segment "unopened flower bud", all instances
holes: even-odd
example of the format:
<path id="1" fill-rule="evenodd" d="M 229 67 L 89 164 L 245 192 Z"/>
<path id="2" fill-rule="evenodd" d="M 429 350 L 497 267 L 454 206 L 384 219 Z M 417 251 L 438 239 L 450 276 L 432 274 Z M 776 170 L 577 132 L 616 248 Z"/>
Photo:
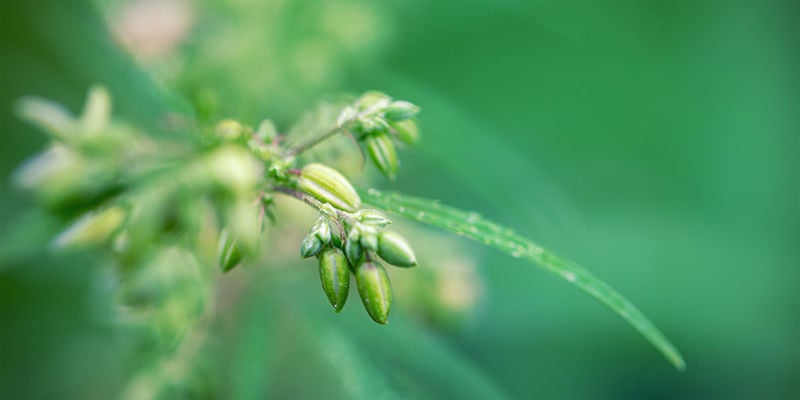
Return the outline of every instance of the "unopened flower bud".
<path id="1" fill-rule="evenodd" d="M 221 138 L 227 141 L 235 141 L 243 138 L 246 132 L 246 127 L 239 122 L 231 119 L 227 119 L 218 123 L 215 129 L 216 134 Z"/>
<path id="2" fill-rule="evenodd" d="M 317 163 L 313 163 L 305 166 L 302 170 L 298 182 L 300 189 L 322 202 L 329 203 L 335 207 L 342 210 L 352 212 L 356 211 L 361 205 L 361 201 L 356 191 L 347 179 L 337 171 L 322 164 Z"/>
<path id="3" fill-rule="evenodd" d="M 416 257 L 411 247 L 404 237 L 395 231 L 385 230 L 378 235 L 378 242 L 377 253 L 383 260 L 392 265 L 400 267 L 412 267 L 417 265 Z"/>
<path id="4" fill-rule="evenodd" d="M 387 95 L 383 93 L 375 91 L 371 91 L 365 93 L 357 100 L 355 104 L 358 111 L 363 112 L 369 110 L 375 110 L 383 108 L 389 106 L 391 102 L 391 98 Z"/>
<path id="5" fill-rule="evenodd" d="M 364 225 L 361 225 L 360 234 L 360 242 L 362 247 L 366 250 L 375 251 L 378 247 L 378 233 L 376 229 L 372 227 Z"/>
<path id="6" fill-rule="evenodd" d="M 47 133 L 60 138 L 67 138 L 68 135 L 75 133 L 75 122 L 73 117 L 67 109 L 62 105 L 53 101 L 37 97 L 29 96 L 21 99 L 18 103 L 17 108 L 17 112 L 21 118 L 33 123 L 44 129 Z"/>
<path id="7" fill-rule="evenodd" d="M 223 187 L 239 195 L 245 195 L 250 193 L 257 182 L 259 178 L 259 164 L 246 149 L 233 145 L 225 145 L 207 154 L 202 163 L 203 166 L 213 179 Z"/>
<path id="8" fill-rule="evenodd" d="M 357 230 L 353 229 L 348 235 L 345 245 L 345 253 L 347 257 L 351 263 L 356 264 L 363 258 L 363 250 L 360 239 L 360 234 Z"/>
<path id="9" fill-rule="evenodd" d="M 386 109 L 384 115 L 387 120 L 397 122 L 406 120 L 416 115 L 419 111 L 419 107 L 411 103 L 404 101 L 393 101 Z"/>
<path id="10" fill-rule="evenodd" d="M 101 134 L 108 126 L 111 114 L 111 99 L 109 93 L 104 87 L 99 86 L 95 86 L 90 89 L 80 121 L 85 132 L 88 136 Z"/>
<path id="11" fill-rule="evenodd" d="M 334 246 L 340 249 L 344 250 L 344 242 L 345 242 L 338 231 L 334 231 L 333 233 L 332 231 L 331 239 L 330 243 Z"/>
<path id="12" fill-rule="evenodd" d="M 361 134 L 375 134 L 388 131 L 389 130 L 389 126 L 388 122 L 384 119 L 380 117 L 376 116 L 366 116 L 358 120 L 357 129 Z"/>
<path id="13" fill-rule="evenodd" d="M 373 209 L 363 209 L 354 214 L 356 219 L 364 224 L 380 228 L 384 227 L 391 223 L 391 220 L 383 213 L 377 210 Z"/>
<path id="14" fill-rule="evenodd" d="M 405 144 L 410 146 L 414 145 L 418 142 L 419 138 L 419 130 L 417 125 L 414 120 L 409 119 L 403 121 L 395 122 L 391 124 L 395 134 L 395 137 L 401 142 Z"/>
<path id="15" fill-rule="evenodd" d="M 313 234 L 308 234 L 303 240 L 301 244 L 300 252 L 302 258 L 308 258 L 317 254 L 321 249 L 323 244 L 317 236 Z"/>
<path id="16" fill-rule="evenodd" d="M 341 311 L 345 304 L 349 294 L 350 272 L 347 260 L 341 250 L 332 247 L 328 247 L 319 254 L 319 270 L 322 287 L 331 304 L 337 313 Z"/>
<path id="17" fill-rule="evenodd" d="M 219 237 L 218 250 L 218 256 L 220 267 L 223 272 L 227 272 L 239 264 L 242 258 L 242 254 L 238 246 L 227 230 L 223 230 Z"/>
<path id="18" fill-rule="evenodd" d="M 120 207 L 114 206 L 101 211 L 91 212 L 84 215 L 55 239 L 55 244 L 60 247 L 92 245 L 103 242 L 109 239 L 113 233 L 117 231 L 124 222 L 126 217 L 126 212 Z"/>
<path id="19" fill-rule="evenodd" d="M 388 274 L 381 264 L 375 261 L 366 261 L 357 265 L 354 271 L 358 290 L 364 306 L 371 318 L 377 323 L 384 324 L 388 323 L 388 315 L 390 310 L 392 293 L 391 285 Z"/>
<path id="20" fill-rule="evenodd" d="M 315 235 L 323 244 L 328 244 L 331 240 L 331 228 L 328 220 L 325 216 L 320 216 L 316 223 L 311 229 L 311 233 Z"/>
<path id="21" fill-rule="evenodd" d="M 274 140 L 277 136 L 278 132 L 275 126 L 271 120 L 265 118 L 259 125 L 256 131 L 256 136 L 264 142 L 268 144 Z"/>
<path id="22" fill-rule="evenodd" d="M 380 133 L 367 136 L 364 140 L 371 158 L 380 171 L 389 179 L 393 180 L 398 168 L 398 161 L 395 146 L 390 137 L 384 133 Z"/>

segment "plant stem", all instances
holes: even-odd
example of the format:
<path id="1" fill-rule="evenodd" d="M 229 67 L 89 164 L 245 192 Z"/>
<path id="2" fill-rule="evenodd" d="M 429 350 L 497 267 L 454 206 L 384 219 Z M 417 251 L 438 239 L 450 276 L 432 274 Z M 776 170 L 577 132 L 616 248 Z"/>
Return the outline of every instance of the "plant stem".
<path id="1" fill-rule="evenodd" d="M 288 195 L 304 202 L 319 211 L 321 211 L 321 204 L 315 199 L 299 191 L 286 187 L 278 186 L 273 188 L 274 191 Z"/>
<path id="2" fill-rule="evenodd" d="M 313 147 L 323 141 L 341 132 L 346 132 L 352 123 L 360 119 L 374 115 L 377 112 L 381 109 L 374 107 L 351 116 L 340 124 L 332 128 L 318 137 L 312 138 L 287 151 L 287 156 L 295 156 Z"/>
<path id="3" fill-rule="evenodd" d="M 290 156 L 295 156 L 315 146 L 321 142 L 345 130 L 353 120 L 349 120 L 344 123 L 331 129 L 319 136 L 312 138 L 307 141 L 302 143 L 291 149 L 286 154 Z"/>
<path id="4" fill-rule="evenodd" d="M 273 188 L 274 191 L 288 195 L 304 202 L 318 211 L 323 212 L 320 202 L 304 193 L 287 187 L 278 186 Z M 342 220 L 354 221 L 353 217 L 346 212 L 336 209 L 337 218 L 335 220 L 339 229 L 340 237 L 344 240 L 346 236 Z"/>

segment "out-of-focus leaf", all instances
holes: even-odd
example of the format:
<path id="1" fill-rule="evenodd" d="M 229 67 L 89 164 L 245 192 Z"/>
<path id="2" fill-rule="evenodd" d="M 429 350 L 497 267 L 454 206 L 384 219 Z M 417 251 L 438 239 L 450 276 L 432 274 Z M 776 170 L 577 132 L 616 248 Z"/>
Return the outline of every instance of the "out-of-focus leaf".
<path id="1" fill-rule="evenodd" d="M 402 195 L 395 193 L 382 193 L 373 189 L 359 192 L 363 201 L 384 210 L 473 239 L 500 250 L 514 257 L 530 261 L 561 278 L 594 297 L 628 322 L 657 348 L 678 370 L 685 369 L 685 362 L 676 348 L 652 322 L 627 299 L 578 264 L 562 258 L 510 230 L 481 217 L 478 213 L 464 211 L 441 204 L 434 200 Z"/>

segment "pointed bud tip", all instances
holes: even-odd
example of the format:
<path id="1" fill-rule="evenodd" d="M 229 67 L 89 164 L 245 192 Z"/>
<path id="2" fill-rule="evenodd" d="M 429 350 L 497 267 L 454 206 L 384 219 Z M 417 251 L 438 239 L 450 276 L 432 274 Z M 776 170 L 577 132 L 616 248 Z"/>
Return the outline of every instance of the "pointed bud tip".
<path id="1" fill-rule="evenodd" d="M 308 258 L 318 254 L 322 246 L 322 243 L 317 236 L 309 234 L 311 235 L 306 236 L 301 243 L 300 252 L 302 258 Z"/>
<path id="2" fill-rule="evenodd" d="M 417 262 L 415 254 L 407 240 L 401 235 L 395 231 L 388 230 L 381 232 L 378 238 L 378 246 L 377 253 L 383 260 L 392 265 L 399 267 L 411 267 L 416 266 Z"/>

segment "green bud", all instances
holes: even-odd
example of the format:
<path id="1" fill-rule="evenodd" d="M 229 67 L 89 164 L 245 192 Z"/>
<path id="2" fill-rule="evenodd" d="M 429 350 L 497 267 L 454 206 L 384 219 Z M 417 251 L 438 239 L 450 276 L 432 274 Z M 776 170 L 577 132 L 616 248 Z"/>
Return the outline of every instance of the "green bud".
<path id="1" fill-rule="evenodd" d="M 419 138 L 419 130 L 417 125 L 414 120 L 409 119 L 403 121 L 395 122 L 391 124 L 396 138 L 401 142 L 405 144 L 410 146 L 414 145 L 418 142 Z"/>
<path id="2" fill-rule="evenodd" d="M 334 231 L 333 233 L 332 231 L 331 239 L 330 243 L 334 246 L 340 249 L 344 249 L 344 241 L 342 237 L 340 235 L 338 231 Z"/>
<path id="3" fill-rule="evenodd" d="M 368 313 L 375 322 L 382 324 L 388 323 L 388 315 L 390 310 L 392 293 L 391 285 L 388 274 L 381 264 L 375 261 L 366 261 L 357 265 L 354 270 L 358 290 L 364 306 Z"/>
<path id="4" fill-rule="evenodd" d="M 230 144 L 222 146 L 209 153 L 201 160 L 199 165 L 204 169 L 200 171 L 204 176 L 197 179 L 202 179 L 207 175 L 220 185 L 225 188 L 238 195 L 249 196 L 260 178 L 259 167 L 260 163 L 245 149 L 239 146 Z"/>
<path id="5" fill-rule="evenodd" d="M 277 130 L 272 121 L 268 119 L 264 119 L 259 125 L 256 131 L 256 135 L 264 142 L 268 144 L 276 138 L 278 134 Z"/>
<path id="6" fill-rule="evenodd" d="M 347 179 L 336 170 L 319 163 L 313 163 L 305 166 L 302 170 L 298 182 L 300 189 L 322 202 L 329 203 L 335 207 L 342 210 L 352 212 L 356 211 L 361 205 L 361 201 L 356 191 Z"/>
<path id="7" fill-rule="evenodd" d="M 253 207 L 248 203 L 249 199 L 240 199 L 228 209 L 227 216 L 227 224 L 226 228 L 236 240 L 237 245 L 244 255 L 252 255 L 258 251 L 259 245 L 264 233 L 260 226 L 257 207 Z"/>
<path id="8" fill-rule="evenodd" d="M 218 123 L 215 129 L 216 134 L 221 138 L 228 141 L 234 141 L 244 137 L 246 131 L 246 127 L 237 121 L 231 119 L 227 119 Z"/>
<path id="9" fill-rule="evenodd" d="M 363 209 L 354 214 L 356 219 L 364 224 L 380 228 L 384 227 L 391 223 L 391 222 L 385 214 L 377 210 L 371 209 Z"/>
<path id="10" fill-rule="evenodd" d="M 114 206 L 101 211 L 91 212 L 85 214 L 55 239 L 55 245 L 60 247 L 81 246 L 96 244 L 106 241 L 121 227 L 126 218 L 126 212 L 120 207 Z"/>
<path id="11" fill-rule="evenodd" d="M 369 110 L 376 110 L 384 108 L 391 104 L 391 98 L 387 95 L 383 93 L 375 91 L 365 92 L 356 102 L 355 105 L 359 112 L 363 112 Z"/>
<path id="12" fill-rule="evenodd" d="M 322 248 L 323 244 L 317 236 L 313 234 L 308 234 L 303 240 L 301 244 L 300 252 L 302 258 L 308 258 L 317 254 Z"/>
<path id="13" fill-rule="evenodd" d="M 361 245 L 360 237 L 360 233 L 354 228 L 348 235 L 346 241 L 344 250 L 347 257 L 351 263 L 356 264 L 363 258 L 363 249 Z"/>
<path id="14" fill-rule="evenodd" d="M 223 230 L 219 237 L 218 250 L 218 255 L 220 267 L 224 273 L 232 269 L 240 263 L 242 258 L 242 254 L 235 240 L 232 238 L 227 230 Z"/>
<path id="15" fill-rule="evenodd" d="M 384 119 L 380 117 L 376 116 L 368 116 L 359 118 L 357 128 L 360 133 L 365 134 L 385 132 L 389 130 L 389 126 L 388 122 Z"/>
<path id="16" fill-rule="evenodd" d="M 398 168 L 398 160 L 394 144 L 389 136 L 384 133 L 380 133 L 367 136 L 364 140 L 371 158 L 380 171 L 389 179 L 393 180 Z"/>
<path id="17" fill-rule="evenodd" d="M 73 134 L 75 122 L 73 117 L 67 109 L 62 105 L 56 102 L 38 97 L 29 96 L 21 99 L 17 105 L 17 114 L 22 118 L 37 125 L 49 134 L 64 139 Z"/>
<path id="18" fill-rule="evenodd" d="M 378 246 L 378 233 L 376 229 L 372 227 L 364 225 L 360 225 L 360 242 L 362 247 L 366 250 L 370 250 L 372 251 L 377 250 Z"/>
<path id="19" fill-rule="evenodd" d="M 411 118 L 416 115 L 419 111 L 419 107 L 411 103 L 404 101 L 394 101 L 387 107 L 384 114 L 385 118 L 389 121 L 397 122 L 406 120 Z"/>
<path id="20" fill-rule="evenodd" d="M 332 247 L 328 247 L 319 254 L 319 270 L 322 287 L 331 304 L 337 313 L 341 311 L 345 304 L 349 293 L 350 276 L 350 272 L 347 260 L 341 250 Z"/>
<path id="21" fill-rule="evenodd" d="M 99 86 L 95 86 L 90 89 L 80 121 L 84 130 L 86 135 L 94 135 L 101 134 L 108 127 L 111 114 L 111 99 L 109 93 L 104 87 Z"/>
<path id="22" fill-rule="evenodd" d="M 400 267 L 412 267 L 417 265 L 416 257 L 410 245 L 403 236 L 396 232 L 387 230 L 382 232 L 378 236 L 378 243 L 377 252 L 379 256 L 389 264 Z"/>
<path id="23" fill-rule="evenodd" d="M 351 106 L 348 106 L 341 110 L 336 122 L 337 127 L 341 127 L 351 122 L 355 119 L 358 113 L 356 109 Z"/>
<path id="24" fill-rule="evenodd" d="M 275 203 L 274 198 L 270 195 L 264 195 L 260 200 L 260 204 L 262 211 L 263 209 L 264 214 L 269 220 L 273 225 L 276 221 L 274 211 L 275 207 Z M 262 232 L 266 228 L 266 224 L 262 222 Z"/>
<path id="25" fill-rule="evenodd" d="M 328 220 L 324 216 L 320 216 L 316 223 L 311 229 L 310 233 L 314 234 L 323 244 L 328 244 L 331 240 L 331 228 Z"/>
<path id="26" fill-rule="evenodd" d="M 50 204 L 55 204 L 75 196 L 77 190 L 92 186 L 92 182 L 98 181 L 90 179 L 93 168 L 89 160 L 72 148 L 60 143 L 56 143 L 27 161 L 16 170 L 13 177 L 14 183 L 25 189 L 33 191 L 43 200 Z"/>

